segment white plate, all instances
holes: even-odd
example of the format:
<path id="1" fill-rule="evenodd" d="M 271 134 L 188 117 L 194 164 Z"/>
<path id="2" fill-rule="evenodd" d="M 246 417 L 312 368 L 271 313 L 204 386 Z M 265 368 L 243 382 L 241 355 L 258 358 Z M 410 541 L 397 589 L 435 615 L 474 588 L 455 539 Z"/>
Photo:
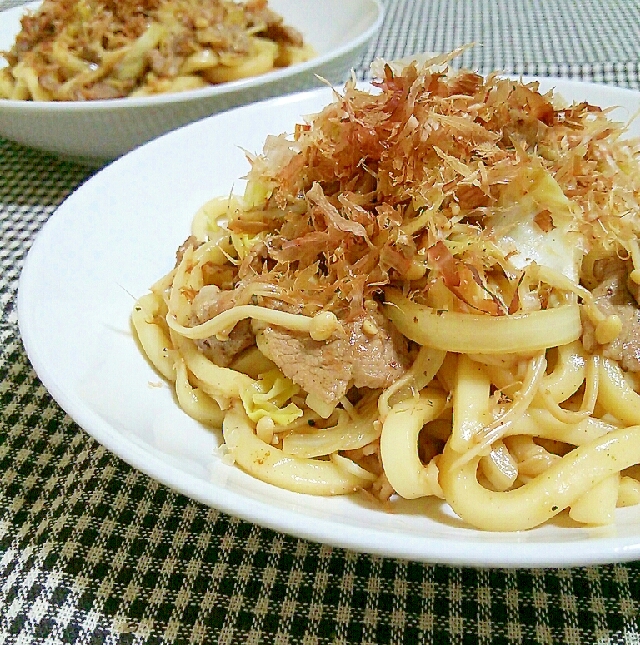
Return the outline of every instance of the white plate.
<path id="1" fill-rule="evenodd" d="M 444 504 L 429 502 L 406 502 L 390 514 L 355 497 L 319 498 L 286 492 L 256 480 L 220 460 L 215 451 L 220 437 L 183 415 L 171 393 L 141 355 L 130 330 L 129 316 L 134 299 L 173 266 L 176 249 L 189 233 L 192 215 L 210 197 L 241 191 L 248 166 L 243 151 L 260 152 L 266 135 L 290 132 L 300 116 L 318 111 L 331 100 L 330 89 L 324 88 L 236 109 L 195 123 L 141 147 L 102 170 L 66 200 L 45 225 L 29 253 L 20 279 L 18 309 L 20 328 L 29 357 L 41 379 L 56 400 L 92 436 L 130 464 L 188 496 L 244 519 L 298 536 L 356 550 L 437 563 L 479 566 L 568 566 L 640 559 L 640 508 L 620 509 L 614 527 L 599 529 L 577 528 L 561 519 L 531 531 L 507 534 L 482 532 L 464 526 Z M 568 99 L 587 99 L 599 105 L 621 105 L 618 117 L 625 120 L 640 108 L 640 94 L 631 91 L 549 79 L 544 86 L 554 86 Z"/>
<path id="2" fill-rule="evenodd" d="M 353 66 L 357 64 L 367 45 L 379 29 L 384 16 L 380 0 L 270 0 L 269 6 L 282 15 L 287 23 L 298 28 L 318 54 L 312 60 L 260 76 L 191 91 L 146 97 L 82 102 L 60 102 L 52 103 L 0 100 L 0 136 L 27 145 L 89 162 L 112 159 L 155 137 L 192 121 L 241 105 L 275 96 L 320 86 L 319 76 L 334 84 L 344 82 Z M 0 50 L 10 49 L 20 28 L 20 18 L 26 7 L 21 6 L 0 13 Z M 35 9 L 40 3 L 35 2 L 26 6 Z M 0 58 L 0 65 L 7 62 Z"/>

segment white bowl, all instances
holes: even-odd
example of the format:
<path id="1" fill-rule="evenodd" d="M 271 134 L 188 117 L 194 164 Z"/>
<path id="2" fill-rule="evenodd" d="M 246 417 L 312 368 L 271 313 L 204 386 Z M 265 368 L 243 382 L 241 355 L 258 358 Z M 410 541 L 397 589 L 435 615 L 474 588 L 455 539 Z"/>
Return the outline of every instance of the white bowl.
<path id="1" fill-rule="evenodd" d="M 270 0 L 270 7 L 284 17 L 285 22 L 299 29 L 308 43 L 315 49 L 317 56 L 310 61 L 274 71 L 261 76 L 190 91 L 146 97 L 80 102 L 35 102 L 0 99 L 0 136 L 19 143 L 83 161 L 98 163 L 115 158 L 157 136 L 193 121 L 244 104 L 321 85 L 320 77 L 334 84 L 342 83 L 380 27 L 384 12 L 379 0 Z M 0 13 L 0 50 L 10 49 L 20 28 L 20 19 L 26 8 L 37 8 L 40 3 L 36 2 Z"/>

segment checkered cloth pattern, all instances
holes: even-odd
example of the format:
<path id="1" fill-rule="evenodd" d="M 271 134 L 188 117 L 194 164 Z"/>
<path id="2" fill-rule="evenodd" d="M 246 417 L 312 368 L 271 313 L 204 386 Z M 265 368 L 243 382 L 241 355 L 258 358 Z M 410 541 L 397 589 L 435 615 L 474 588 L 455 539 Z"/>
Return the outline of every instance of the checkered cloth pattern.
<path id="1" fill-rule="evenodd" d="M 17 281 L 26 254 L 38 230 L 64 198 L 95 171 L 0 140 L 0 643 L 61 645 L 189 643 L 311 645 L 459 643 L 506 644 L 628 645 L 640 643 L 640 563 L 556 570 L 471 569 L 429 565 L 355 553 L 279 534 L 228 516 L 177 494 L 132 468 L 104 449 L 62 412 L 39 381 L 29 363 L 19 337 L 16 312 Z M 485 71 L 565 76 L 638 88 L 640 27 L 640 3 L 625 0 L 386 0 L 386 20 L 355 71 L 363 80 L 374 57 L 395 58 L 422 51 L 447 51 L 471 41 L 479 44 L 463 55 L 462 64 Z M 0 7 L 21 4 L 11 0 Z"/>

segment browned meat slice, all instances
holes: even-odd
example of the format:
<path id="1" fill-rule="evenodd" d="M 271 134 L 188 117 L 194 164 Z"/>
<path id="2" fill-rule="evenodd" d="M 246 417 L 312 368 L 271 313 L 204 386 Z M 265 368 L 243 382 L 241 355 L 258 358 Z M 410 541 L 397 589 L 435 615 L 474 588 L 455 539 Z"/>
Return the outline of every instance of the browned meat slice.
<path id="1" fill-rule="evenodd" d="M 255 338 L 251 328 L 251 324 L 249 320 L 243 320 L 238 322 L 226 340 L 219 340 L 213 336 L 200 340 L 196 341 L 198 346 L 207 358 L 217 365 L 223 367 L 229 366 L 237 355 L 245 349 L 254 345 Z"/>
<path id="2" fill-rule="evenodd" d="M 219 340 L 214 336 L 196 341 L 197 345 L 209 360 L 222 367 L 227 367 L 240 352 L 255 344 L 255 338 L 249 320 L 240 320 L 229 334 L 228 338 L 224 340 Z M 233 291 L 221 290 L 216 285 L 205 285 L 196 295 L 192 303 L 193 311 L 193 325 L 200 324 L 233 307 L 236 303 L 237 294 Z"/>
<path id="3" fill-rule="evenodd" d="M 407 340 L 385 319 L 380 314 L 372 318 L 368 318 L 366 324 L 363 320 L 355 322 L 348 326 L 349 340 L 351 349 L 353 382 L 356 387 L 366 387 L 374 389 L 385 388 L 392 384 L 395 380 L 403 374 L 410 364 Z M 367 331 L 363 330 L 364 324 Z"/>
<path id="4" fill-rule="evenodd" d="M 640 371 L 640 308 L 633 294 L 638 292 L 637 285 L 630 283 L 628 275 L 629 271 L 628 263 L 615 259 L 598 262 L 594 270 L 594 275 L 600 282 L 592 291 L 597 307 L 606 315 L 617 315 L 622 323 L 622 329 L 617 338 L 611 342 L 601 346 L 600 351 L 606 357 L 618 362 L 623 369 L 630 371 Z M 583 321 L 583 343 L 588 352 L 597 351 L 598 346 L 595 336 L 595 330 L 593 325 L 586 317 Z"/>
<path id="5" fill-rule="evenodd" d="M 262 353 L 273 361 L 281 370 L 285 376 L 300 386 L 308 393 L 334 406 L 347 391 L 351 377 L 352 367 L 349 361 L 345 359 L 349 352 L 348 340 L 343 338 L 327 341 L 314 341 L 308 334 L 295 332 L 280 327 L 266 326 L 256 337 L 257 344 Z"/>
<path id="6" fill-rule="evenodd" d="M 303 38 L 301 33 L 294 28 L 284 24 L 283 18 L 278 14 L 272 11 L 268 7 L 268 3 L 263 0 L 252 0 L 246 4 L 247 15 L 257 24 L 265 23 L 266 27 L 266 36 L 271 39 L 277 42 L 283 42 L 298 46 L 303 46 Z"/>
<path id="7" fill-rule="evenodd" d="M 283 42 L 300 47 L 303 45 L 303 38 L 301 33 L 297 30 L 289 25 L 285 25 L 282 19 L 274 14 L 272 14 L 271 20 L 268 24 L 266 34 L 268 38 L 277 42 Z"/>
<path id="8" fill-rule="evenodd" d="M 284 374 L 307 392 L 329 405 L 335 406 L 352 385 L 376 389 L 387 387 L 403 374 L 410 364 L 407 340 L 379 314 L 344 324 L 346 336 L 321 342 L 312 340 L 309 336 L 274 326 L 267 326 L 256 336 L 259 349 L 278 366 Z"/>

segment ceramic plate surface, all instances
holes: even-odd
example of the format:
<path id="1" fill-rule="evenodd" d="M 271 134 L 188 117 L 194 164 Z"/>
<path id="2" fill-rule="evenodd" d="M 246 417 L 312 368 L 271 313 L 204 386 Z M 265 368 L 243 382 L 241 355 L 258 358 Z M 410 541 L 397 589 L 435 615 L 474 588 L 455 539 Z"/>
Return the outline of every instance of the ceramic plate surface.
<path id="1" fill-rule="evenodd" d="M 260 76 L 191 91 L 146 97 L 82 102 L 40 102 L 0 100 L 0 136 L 30 146 L 93 163 L 112 159 L 157 136 L 190 122 L 240 105 L 322 85 L 317 76 L 336 84 L 344 82 L 353 66 L 358 63 L 366 47 L 381 25 L 383 13 L 379 0 L 270 0 L 269 6 L 285 18 L 286 23 L 298 28 L 318 54 L 312 60 Z M 20 28 L 20 19 L 26 8 L 21 6 L 0 13 L 0 50 L 9 50 Z M 29 3 L 28 8 L 37 8 L 39 2 Z M 0 65 L 7 63 L 0 57 Z"/>
<path id="2" fill-rule="evenodd" d="M 199 501 L 261 525 L 328 544 L 384 555 L 452 565 L 523 567 L 583 565 L 640 559 L 640 508 L 619 509 L 615 525 L 607 528 L 577 528 L 562 517 L 535 530 L 504 534 L 478 531 L 463 525 L 446 505 L 428 500 L 400 503 L 391 514 L 354 496 L 320 498 L 287 492 L 256 480 L 222 461 L 216 452 L 221 436 L 191 420 L 179 409 L 168 386 L 161 381 L 137 348 L 128 319 L 135 298 L 172 267 L 176 249 L 189 234 L 192 217 L 201 204 L 213 197 L 241 191 L 248 166 L 243 150 L 259 153 L 267 135 L 291 132 L 301 116 L 317 112 L 332 99 L 329 88 L 324 88 L 241 107 L 189 125 L 146 144 L 103 169 L 67 199 L 46 223 L 29 253 L 19 282 L 18 319 L 25 347 L 39 377 L 60 405 L 94 438 L 130 464 L 171 487 Z M 640 108 L 640 94 L 632 91 L 551 79 L 543 82 L 570 100 L 588 100 L 596 104 L 621 106 L 612 116 L 625 121 Z"/>

